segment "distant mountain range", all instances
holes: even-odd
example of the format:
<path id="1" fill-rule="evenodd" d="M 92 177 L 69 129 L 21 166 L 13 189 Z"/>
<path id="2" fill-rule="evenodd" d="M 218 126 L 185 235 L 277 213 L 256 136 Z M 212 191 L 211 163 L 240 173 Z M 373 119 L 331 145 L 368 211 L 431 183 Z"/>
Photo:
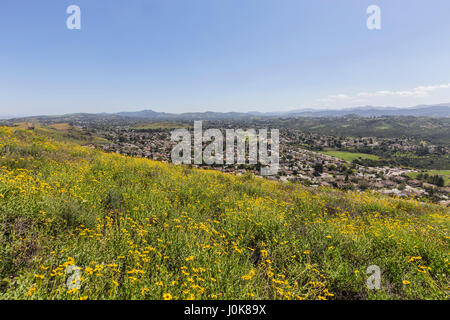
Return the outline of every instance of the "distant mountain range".
<path id="1" fill-rule="evenodd" d="M 428 117 L 450 117 L 450 102 L 449 104 L 429 105 L 422 105 L 408 108 L 386 107 L 377 107 L 369 106 L 336 110 L 301 110 L 291 111 L 287 113 L 288 116 L 293 117 L 299 116 L 306 117 L 340 117 L 350 115 L 352 114 L 363 117 L 382 116 L 405 116 Z"/>
<path id="2" fill-rule="evenodd" d="M 318 110 L 311 109 L 295 110 L 284 112 L 265 112 L 267 113 L 255 112 L 242 113 L 236 112 L 228 112 L 224 113 L 218 112 L 196 112 L 177 114 L 158 112 L 151 110 L 147 110 L 132 112 L 122 112 L 116 113 L 116 115 L 128 117 L 151 119 L 158 118 L 205 119 L 228 119 L 254 117 L 341 117 L 350 115 L 354 115 L 362 117 L 383 116 L 406 116 L 429 117 L 450 117 L 450 102 L 449 104 L 429 105 L 422 105 L 408 108 L 386 107 L 377 107 L 369 106 L 334 110 L 330 109 Z"/>
<path id="3" fill-rule="evenodd" d="M 100 118 L 111 119 L 126 118 L 156 120 L 193 120 L 234 119 L 259 118 L 268 118 L 279 117 L 283 118 L 302 117 L 342 117 L 352 115 L 362 117 L 385 116 L 404 116 L 427 117 L 435 117 L 437 118 L 450 117 L 450 103 L 446 104 L 428 105 L 421 105 L 407 108 L 389 107 L 381 107 L 369 106 L 341 109 L 328 109 L 318 110 L 310 109 L 294 110 L 286 112 L 249 112 L 245 113 L 237 112 L 191 112 L 178 114 L 172 113 L 158 112 L 151 110 L 146 110 L 131 112 L 105 113 L 85 113 L 69 114 L 61 116 L 44 116 L 22 117 L 16 119 L 43 118 L 49 119 L 62 117 L 81 118 Z"/>

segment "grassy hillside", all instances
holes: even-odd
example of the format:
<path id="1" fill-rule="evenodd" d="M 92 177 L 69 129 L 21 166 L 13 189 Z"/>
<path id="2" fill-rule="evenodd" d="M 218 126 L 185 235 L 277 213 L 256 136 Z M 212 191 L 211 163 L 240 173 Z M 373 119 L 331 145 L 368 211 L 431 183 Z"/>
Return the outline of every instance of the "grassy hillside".
<path id="1" fill-rule="evenodd" d="M 169 129 L 188 128 L 189 126 L 190 125 L 183 123 L 171 122 L 165 121 L 161 121 L 163 122 L 148 122 L 140 123 L 134 126 L 133 128 L 139 130 L 143 130 L 162 129 Z"/>
<path id="2" fill-rule="evenodd" d="M 18 123 L 15 123 L 14 126 L 19 128 L 26 129 L 31 129 L 38 134 L 48 136 L 58 141 L 70 142 L 83 145 L 91 144 L 95 144 L 108 143 L 109 141 L 101 137 L 95 136 L 76 127 L 68 123 L 57 123 L 51 124 L 47 126 L 43 126 L 38 122 L 22 122 Z"/>
<path id="3" fill-rule="evenodd" d="M 386 198 L 375 194 L 345 193 L 330 189 L 309 190 L 299 185 L 278 183 L 249 176 L 232 176 L 213 171 L 205 171 L 113 154 L 107 154 L 67 142 L 52 140 L 45 135 L 21 128 L 0 127 L 0 299 L 21 299 L 392 299 L 449 298 L 449 211 L 445 207 L 410 200 Z M 366 270 L 371 264 L 381 267 L 381 290 L 368 290 Z M 81 287 L 67 287 L 78 283 L 75 276 L 78 271 L 81 277 Z"/>
<path id="4" fill-rule="evenodd" d="M 378 156 L 369 154 L 353 152 L 331 150 L 330 150 L 328 151 L 322 151 L 321 153 L 325 154 L 345 160 L 350 162 L 356 159 L 367 159 L 378 160 L 379 158 Z"/>

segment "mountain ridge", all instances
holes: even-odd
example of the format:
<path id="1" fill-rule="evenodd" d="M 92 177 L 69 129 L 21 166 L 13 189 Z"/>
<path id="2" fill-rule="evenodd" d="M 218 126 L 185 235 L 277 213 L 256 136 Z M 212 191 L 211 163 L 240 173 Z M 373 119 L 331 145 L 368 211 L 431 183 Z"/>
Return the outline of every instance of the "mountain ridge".
<path id="1" fill-rule="evenodd" d="M 273 118 L 314 117 L 343 117 L 352 115 L 362 117 L 387 116 L 404 116 L 427 117 L 450 117 L 450 103 L 441 103 L 443 104 L 425 105 L 419 105 L 412 107 L 403 108 L 395 107 L 388 107 L 366 106 L 338 109 L 302 109 L 280 112 L 260 112 L 256 111 L 244 112 L 218 112 L 212 111 L 198 112 L 172 113 L 160 112 L 149 109 L 134 111 L 127 111 L 112 113 L 70 113 L 62 115 L 41 115 L 22 117 L 0 117 L 0 119 L 7 119 L 12 120 L 16 119 L 49 118 L 62 116 L 83 117 L 96 117 L 115 118 L 119 117 L 141 119 L 168 120 L 183 119 L 187 120 L 214 119 L 242 119 L 254 117 Z"/>

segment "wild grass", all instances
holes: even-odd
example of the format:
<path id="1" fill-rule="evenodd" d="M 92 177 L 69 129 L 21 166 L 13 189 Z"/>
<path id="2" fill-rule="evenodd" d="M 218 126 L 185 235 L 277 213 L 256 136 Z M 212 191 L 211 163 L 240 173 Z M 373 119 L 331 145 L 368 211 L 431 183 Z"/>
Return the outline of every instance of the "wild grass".
<path id="1" fill-rule="evenodd" d="M 449 299 L 449 212 L 447 208 L 410 199 L 389 198 L 373 193 L 342 192 L 332 189 L 310 189 L 294 184 L 281 184 L 249 175 L 235 176 L 213 171 L 199 170 L 143 159 L 104 153 L 74 144 L 52 139 L 45 135 L 21 128 L 0 127 L 0 298 L 5 299 L 432 299 Z M 372 264 L 381 268 L 381 290 L 370 290 L 366 285 L 366 270 Z"/>
<path id="2" fill-rule="evenodd" d="M 379 158 L 378 156 L 369 154 L 353 152 L 343 151 L 339 151 L 331 150 L 329 151 L 324 151 L 320 153 L 326 154 L 349 162 L 350 162 L 357 159 L 367 159 L 378 160 Z"/>
<path id="3" fill-rule="evenodd" d="M 140 123 L 134 126 L 134 128 L 139 130 L 160 129 L 171 129 L 186 128 L 190 127 L 187 124 L 183 123 L 179 123 L 171 121 L 172 122 L 166 121 L 162 121 L 160 122 L 156 122 Z"/>

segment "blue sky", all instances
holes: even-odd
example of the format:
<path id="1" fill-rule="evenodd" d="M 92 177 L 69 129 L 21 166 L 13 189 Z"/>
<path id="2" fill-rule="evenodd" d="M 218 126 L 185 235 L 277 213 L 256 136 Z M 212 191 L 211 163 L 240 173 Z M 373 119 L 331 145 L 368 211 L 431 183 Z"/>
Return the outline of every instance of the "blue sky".
<path id="1" fill-rule="evenodd" d="M 211 111 L 282 111 L 305 108 L 337 108 L 363 105 L 410 106 L 426 103 L 450 102 L 450 0 L 413 1 L 409 0 L 308 0 L 107 0 L 44 0 L 40 1 L 2 0 L 0 4 L 0 115 L 58 114 L 76 112 L 111 112 L 147 109 L 166 112 Z M 66 29 L 66 8 L 73 3 L 81 7 L 81 30 Z M 366 8 L 373 3 L 381 8 L 381 30 L 368 30 L 366 26 Z"/>

